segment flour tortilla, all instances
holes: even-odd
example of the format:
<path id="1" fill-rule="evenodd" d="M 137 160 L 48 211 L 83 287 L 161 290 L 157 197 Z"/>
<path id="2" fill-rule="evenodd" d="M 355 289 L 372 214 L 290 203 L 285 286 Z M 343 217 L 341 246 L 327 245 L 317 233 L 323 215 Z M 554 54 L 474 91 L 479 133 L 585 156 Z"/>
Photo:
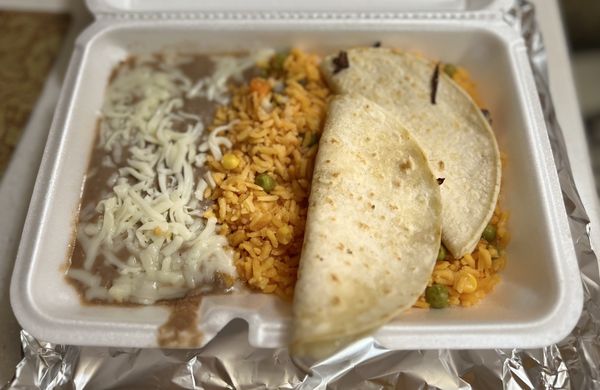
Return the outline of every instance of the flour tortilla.
<path id="1" fill-rule="evenodd" d="M 441 233 L 441 198 L 439 186 L 420 147 L 395 117 L 379 106 L 363 97 L 346 95 L 336 98 L 331 102 L 315 165 L 298 280 L 295 288 L 293 310 L 292 352 L 299 356 L 322 357 L 357 338 L 374 330 L 414 304 L 428 283 L 439 250 Z"/>
<path id="2" fill-rule="evenodd" d="M 414 54 L 383 48 L 358 48 L 347 51 L 350 66 L 337 72 L 333 60 L 338 55 L 332 55 L 323 61 L 322 68 L 331 87 L 338 93 L 359 93 L 395 113 L 423 149 L 429 161 L 431 169 L 438 178 L 445 178 L 441 188 L 443 209 L 442 214 L 442 241 L 453 256 L 459 258 L 473 251 L 485 227 L 492 217 L 499 193 L 501 176 L 501 166 L 499 150 L 492 129 L 480 110 L 468 95 L 442 71 L 440 71 L 435 105 L 431 103 L 431 80 L 436 64 Z"/>

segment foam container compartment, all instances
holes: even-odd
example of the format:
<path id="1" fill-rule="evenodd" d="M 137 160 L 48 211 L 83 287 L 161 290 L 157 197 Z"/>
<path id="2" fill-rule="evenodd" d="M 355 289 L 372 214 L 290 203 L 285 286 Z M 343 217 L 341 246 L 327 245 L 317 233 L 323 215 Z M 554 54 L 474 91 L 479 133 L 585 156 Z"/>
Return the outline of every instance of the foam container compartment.
<path id="1" fill-rule="evenodd" d="M 64 84 L 40 168 L 21 241 L 11 287 L 11 304 L 22 327 L 40 339 L 64 344 L 135 347 L 157 347 L 156 330 L 168 317 L 168 309 L 159 306 L 129 307 L 82 305 L 75 289 L 65 282 L 64 271 L 75 226 L 82 187 L 96 131 L 96 123 L 111 69 L 129 55 L 167 50 L 210 53 L 296 46 L 324 54 L 349 47 L 381 41 L 385 46 L 418 50 L 431 57 L 465 66 L 471 73 L 494 119 L 493 125 L 501 149 L 509 158 L 503 172 L 503 205 L 511 214 L 509 226 L 512 235 L 507 265 L 495 290 L 476 307 L 444 310 L 410 310 L 373 334 L 380 344 L 391 349 L 405 349 L 538 347 L 559 341 L 571 331 L 580 316 L 583 298 L 576 258 L 553 158 L 525 47 L 521 37 L 503 21 L 499 10 L 511 1 L 436 0 L 431 2 L 374 0 L 367 3 L 376 13 L 361 10 L 366 2 L 355 1 L 335 2 L 335 7 L 315 1 L 303 2 L 300 9 L 291 9 L 298 3 L 259 1 L 253 4 L 267 11 L 249 11 L 244 1 L 170 1 L 169 9 L 160 9 L 160 1 L 88 0 L 89 8 L 98 15 L 95 22 L 79 37 Z M 203 300 L 198 325 L 206 343 L 233 318 L 242 318 L 249 323 L 249 342 L 255 347 L 277 347 L 287 345 L 291 306 L 270 295 L 248 293 L 241 295 L 210 296 Z"/>

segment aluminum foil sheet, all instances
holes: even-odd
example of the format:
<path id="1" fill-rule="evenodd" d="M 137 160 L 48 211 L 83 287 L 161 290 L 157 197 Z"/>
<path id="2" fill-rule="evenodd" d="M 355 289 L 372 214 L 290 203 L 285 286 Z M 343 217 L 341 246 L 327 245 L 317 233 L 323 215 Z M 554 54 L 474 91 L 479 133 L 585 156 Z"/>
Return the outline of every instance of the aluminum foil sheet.
<path id="1" fill-rule="evenodd" d="M 362 340 L 326 360 L 310 366 L 305 362 L 292 360 L 285 349 L 257 349 L 248 345 L 247 324 L 240 320 L 233 321 L 205 347 L 199 350 L 126 349 L 74 347 L 41 342 L 22 330 L 21 336 L 24 358 L 16 367 L 15 379 L 4 387 L 10 389 L 128 389 L 140 388 L 227 389 L 497 389 L 600 389 L 600 278 L 597 259 L 590 246 L 589 221 L 573 181 L 562 133 L 556 117 L 547 83 L 546 54 L 532 4 L 519 0 L 504 15 L 506 22 L 522 33 L 525 38 L 547 124 L 580 267 L 585 297 L 583 313 L 574 331 L 560 343 L 536 350 L 476 350 L 389 351 L 381 347 L 372 339 Z"/>

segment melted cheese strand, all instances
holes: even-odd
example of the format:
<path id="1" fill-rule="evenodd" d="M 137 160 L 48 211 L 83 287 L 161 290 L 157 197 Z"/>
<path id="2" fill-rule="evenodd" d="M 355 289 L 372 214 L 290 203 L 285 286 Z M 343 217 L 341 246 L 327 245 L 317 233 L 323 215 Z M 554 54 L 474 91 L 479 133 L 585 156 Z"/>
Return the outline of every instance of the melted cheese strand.
<path id="1" fill-rule="evenodd" d="M 200 80 L 187 92 L 186 97 L 191 98 L 202 97 L 208 100 L 224 105 L 229 103 L 229 92 L 227 87 L 227 83 L 231 78 L 242 82 L 243 72 L 249 69 L 257 63 L 266 61 L 273 56 L 275 50 L 269 49 L 261 50 L 242 58 L 230 56 L 221 56 L 211 58 L 215 66 L 215 70 L 212 75 L 204 78 Z"/>

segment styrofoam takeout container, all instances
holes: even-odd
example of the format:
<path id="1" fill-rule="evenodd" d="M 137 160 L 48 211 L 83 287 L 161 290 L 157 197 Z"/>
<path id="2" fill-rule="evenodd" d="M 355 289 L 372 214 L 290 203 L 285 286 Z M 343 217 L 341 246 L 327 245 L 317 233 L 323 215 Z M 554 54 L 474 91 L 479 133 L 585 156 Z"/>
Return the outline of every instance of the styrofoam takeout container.
<path id="1" fill-rule="evenodd" d="M 418 50 L 431 57 L 463 65 L 469 69 L 491 111 L 500 147 L 509 156 L 504 171 L 504 203 L 511 214 L 510 225 L 512 241 L 508 248 L 508 263 L 499 286 L 480 304 L 474 308 L 443 310 L 410 310 L 376 332 L 375 337 L 382 345 L 390 349 L 539 347 L 560 340 L 572 330 L 582 309 L 582 293 L 577 264 L 555 167 L 525 47 L 521 37 L 502 20 L 500 10 L 512 2 L 506 0 L 358 1 L 333 2 L 215 1 L 171 0 L 168 6 L 156 0 L 88 0 L 88 5 L 98 18 L 79 38 L 72 58 L 41 165 L 23 234 L 11 287 L 11 303 L 21 325 L 36 337 L 53 342 L 80 345 L 156 347 L 156 330 L 168 317 L 168 309 L 158 306 L 138 307 L 94 306 L 82 305 L 76 292 L 64 279 L 64 266 L 73 235 L 84 177 L 94 140 L 97 119 L 112 67 L 130 55 L 168 50 L 209 53 L 296 46 L 323 53 L 380 41 L 386 46 Z M 234 317 L 248 321 L 251 345 L 258 347 L 275 347 L 287 344 L 291 307 L 272 295 L 251 293 L 206 297 L 201 306 L 199 327 L 206 343 Z M 260 11 L 249 10 L 249 4 Z"/>

